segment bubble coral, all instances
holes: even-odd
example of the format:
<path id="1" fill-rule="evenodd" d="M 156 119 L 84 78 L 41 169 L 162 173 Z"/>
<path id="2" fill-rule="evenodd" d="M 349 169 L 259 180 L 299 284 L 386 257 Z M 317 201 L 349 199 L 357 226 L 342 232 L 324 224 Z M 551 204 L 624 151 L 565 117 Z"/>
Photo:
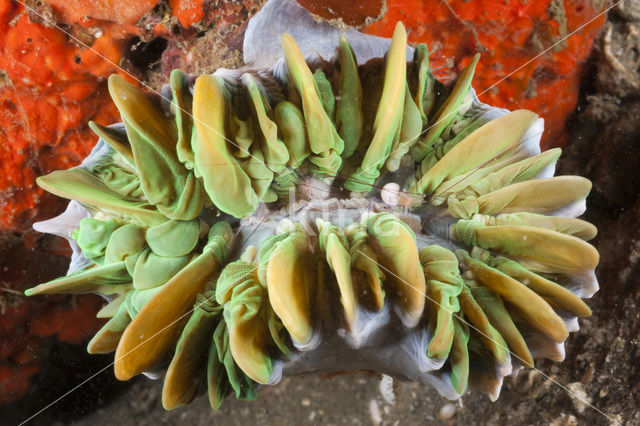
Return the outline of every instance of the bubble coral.
<path id="1" fill-rule="evenodd" d="M 480 103 L 470 85 L 478 55 L 448 87 L 432 77 L 426 44 L 408 48 L 405 28 L 398 22 L 391 41 L 348 30 L 343 34 L 325 23 L 317 23 L 294 2 L 275 0 L 250 21 L 245 38 L 245 68 L 223 69 L 193 79 L 176 69 L 160 97 L 143 91 L 114 75 L 109 80 L 109 90 L 124 122 L 111 126 L 91 125 L 101 140 L 80 167 L 54 172 L 37 180 L 45 190 L 72 200 L 64 215 L 36 225 L 36 229 L 67 237 L 75 251 L 69 275 L 28 290 L 27 295 L 58 293 L 102 293 L 110 300 L 98 315 L 110 319 L 87 346 L 90 353 L 115 353 L 115 375 L 123 381 L 143 372 L 153 374 L 164 370 L 163 404 L 167 410 L 189 402 L 205 387 L 214 409 L 232 392 L 240 399 L 254 399 L 259 385 L 277 383 L 283 375 L 365 369 L 434 385 L 445 397 L 454 399 L 473 386 L 496 400 L 504 377 L 533 364 L 535 358 L 564 359 L 563 341 L 577 328 L 577 319 L 591 314 L 583 300 L 599 289 L 594 273 L 599 255 L 587 241 L 595 236 L 596 228 L 580 219 L 591 183 L 579 176 L 553 176 L 560 150 L 539 151 L 543 120 L 530 110 L 507 111 Z"/>

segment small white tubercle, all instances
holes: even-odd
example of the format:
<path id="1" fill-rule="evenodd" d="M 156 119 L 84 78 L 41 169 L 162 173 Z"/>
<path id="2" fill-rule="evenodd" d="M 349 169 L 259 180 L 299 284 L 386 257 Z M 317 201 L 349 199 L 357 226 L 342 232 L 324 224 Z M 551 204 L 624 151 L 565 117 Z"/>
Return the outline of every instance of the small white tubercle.
<path id="1" fill-rule="evenodd" d="M 401 190 L 399 184 L 395 182 L 389 182 L 382 187 L 380 194 L 382 201 L 387 205 L 391 207 L 396 207 L 401 206 L 405 209 L 409 209 L 419 202 L 419 197 L 416 196 Z"/>
<path id="2" fill-rule="evenodd" d="M 399 202 L 399 194 L 400 188 L 399 184 L 393 182 L 385 184 L 381 190 L 381 195 L 382 201 L 386 204 L 390 206 L 397 206 Z"/>
<path id="3" fill-rule="evenodd" d="M 379 386 L 380 392 L 383 398 L 387 403 L 391 405 L 395 405 L 397 400 L 394 384 L 394 378 L 388 375 L 383 374 L 380 381 Z"/>

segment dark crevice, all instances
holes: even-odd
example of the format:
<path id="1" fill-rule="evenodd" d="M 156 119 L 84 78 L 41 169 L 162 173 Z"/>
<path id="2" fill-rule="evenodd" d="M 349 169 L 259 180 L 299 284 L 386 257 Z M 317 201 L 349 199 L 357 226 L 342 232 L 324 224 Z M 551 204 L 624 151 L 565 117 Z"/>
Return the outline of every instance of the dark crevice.
<path id="1" fill-rule="evenodd" d="M 145 73 L 155 67 L 161 59 L 162 54 L 168 45 L 168 41 L 162 37 L 157 37 L 148 42 L 143 41 L 137 36 L 130 39 L 125 49 L 124 58 L 141 72 Z"/>

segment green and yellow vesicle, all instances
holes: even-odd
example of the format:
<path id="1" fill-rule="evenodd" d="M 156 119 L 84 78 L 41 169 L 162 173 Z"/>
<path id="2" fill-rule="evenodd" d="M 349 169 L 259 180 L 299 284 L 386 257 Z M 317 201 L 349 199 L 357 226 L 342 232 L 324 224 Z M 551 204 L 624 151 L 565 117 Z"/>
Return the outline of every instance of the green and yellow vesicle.
<path id="1" fill-rule="evenodd" d="M 581 176 L 552 176 L 560 149 L 539 152 L 542 121 L 533 111 L 497 111 L 479 103 L 470 86 L 478 55 L 448 88 L 437 81 L 429 69 L 429 51 L 424 44 L 408 50 L 405 28 L 398 22 L 387 55 L 360 65 L 346 35 L 339 38 L 335 59 L 307 61 L 291 35 L 282 34 L 282 69 L 242 70 L 192 77 L 174 70 L 164 100 L 112 75 L 108 85 L 124 124 L 106 127 L 91 123 L 101 142 L 82 166 L 41 177 L 37 182 L 46 190 L 69 199 L 82 214 L 67 213 L 38 226 L 67 237 L 77 253 L 72 273 L 25 291 L 28 296 L 57 293 L 101 293 L 108 301 L 98 315 L 109 320 L 88 344 L 89 353 L 115 353 L 114 374 L 123 381 L 143 372 L 165 370 L 162 403 L 167 410 L 187 404 L 205 391 L 214 410 L 232 393 L 246 401 L 255 398 L 259 386 L 277 383 L 283 375 L 317 371 L 374 370 L 436 383 L 441 394 L 454 399 L 473 386 L 497 399 L 503 377 L 533 364 L 537 357 L 562 358 L 558 348 L 567 338 L 576 318 L 592 314 L 583 300 L 595 294 L 598 251 L 589 243 L 597 229 L 579 218 L 592 184 Z"/>

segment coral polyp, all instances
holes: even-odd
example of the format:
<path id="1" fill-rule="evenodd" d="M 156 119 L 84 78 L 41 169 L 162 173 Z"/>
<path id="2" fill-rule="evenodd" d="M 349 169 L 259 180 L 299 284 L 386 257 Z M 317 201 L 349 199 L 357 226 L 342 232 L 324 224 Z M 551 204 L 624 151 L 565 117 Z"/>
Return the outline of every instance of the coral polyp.
<path id="1" fill-rule="evenodd" d="M 577 328 L 577 318 L 592 314 L 582 299 L 595 294 L 598 253 L 587 241 L 596 235 L 595 227 L 580 219 L 591 184 L 580 176 L 553 176 L 560 149 L 539 152 L 543 120 L 530 110 L 506 111 L 479 103 L 470 85 L 478 55 L 449 87 L 440 83 L 431 75 L 427 46 L 407 47 L 406 32 L 399 22 L 391 42 L 371 41 L 373 51 L 389 46 L 384 58 L 363 51 L 361 40 L 350 43 L 351 32 L 339 37 L 334 58 L 307 57 L 290 34 L 281 34 L 283 58 L 269 67 L 224 69 L 194 79 L 176 70 L 160 96 L 148 93 L 112 75 L 108 87 L 124 123 L 107 127 L 91 124 L 101 140 L 81 167 L 53 173 L 37 181 L 46 190 L 72 200 L 63 216 L 38 224 L 35 228 L 68 237 L 76 252 L 69 275 L 29 290 L 28 295 L 55 293 L 101 293 L 110 301 L 98 315 L 110 319 L 87 346 L 90 353 L 115 353 L 115 375 L 124 381 L 140 373 L 164 374 L 163 403 L 167 410 L 188 403 L 206 389 L 214 409 L 232 392 L 238 399 L 254 399 L 259 385 L 275 385 L 283 376 L 314 372 L 369 370 L 431 384 L 452 400 L 474 387 L 497 399 L 504 377 L 534 364 L 535 358 L 564 359 L 563 341 Z M 261 31 L 250 26 L 247 40 Z"/>

